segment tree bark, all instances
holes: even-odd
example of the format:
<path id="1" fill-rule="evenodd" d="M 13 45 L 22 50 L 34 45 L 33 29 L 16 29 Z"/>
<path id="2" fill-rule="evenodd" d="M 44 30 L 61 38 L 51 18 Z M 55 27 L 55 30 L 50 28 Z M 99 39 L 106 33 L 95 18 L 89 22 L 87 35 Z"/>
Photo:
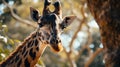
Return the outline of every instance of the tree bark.
<path id="1" fill-rule="evenodd" d="M 105 57 L 105 66 L 108 67 L 120 67 L 120 0 L 87 0 L 88 6 L 97 23 L 100 29 L 101 36 L 101 40 L 103 44 L 104 48 L 104 50 L 103 50 L 105 54 L 104 59 Z"/>

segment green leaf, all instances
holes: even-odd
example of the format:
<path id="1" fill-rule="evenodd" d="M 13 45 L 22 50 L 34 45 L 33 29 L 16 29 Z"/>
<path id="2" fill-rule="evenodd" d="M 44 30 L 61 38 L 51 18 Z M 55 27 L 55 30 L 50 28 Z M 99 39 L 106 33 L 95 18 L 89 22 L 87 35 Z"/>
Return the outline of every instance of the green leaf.
<path id="1" fill-rule="evenodd" d="M 14 40 L 10 39 L 8 39 L 8 44 L 14 45 Z"/>
<path id="2" fill-rule="evenodd" d="M 7 25 L 2 25 L 2 26 L 4 30 L 4 34 L 6 34 L 8 32 L 8 28 Z"/>
<path id="3" fill-rule="evenodd" d="M 0 53 L 2 53 L 3 49 L 1 47 L 0 49 Z"/>
<path id="4" fill-rule="evenodd" d="M 19 43 L 22 41 L 15 39 L 14 38 L 14 42 Z"/>
<path id="5" fill-rule="evenodd" d="M 45 65 L 42 60 L 39 60 L 38 63 L 39 65 L 44 66 L 45 66 Z"/>
<path id="6" fill-rule="evenodd" d="M 8 32 L 8 28 L 6 26 L 4 29 L 5 34 L 6 33 Z"/>
<path id="7" fill-rule="evenodd" d="M 2 28 L 2 23 L 0 21 L 0 31 Z"/>

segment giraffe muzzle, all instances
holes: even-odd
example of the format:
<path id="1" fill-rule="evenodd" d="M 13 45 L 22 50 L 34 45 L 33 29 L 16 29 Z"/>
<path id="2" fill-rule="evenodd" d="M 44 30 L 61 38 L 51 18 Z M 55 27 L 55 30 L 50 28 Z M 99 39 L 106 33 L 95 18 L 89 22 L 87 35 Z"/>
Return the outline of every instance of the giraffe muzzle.
<path id="1" fill-rule="evenodd" d="M 50 45 L 55 52 L 57 52 L 61 51 L 62 46 L 61 41 L 60 39 L 52 37 L 50 41 Z"/>
<path id="2" fill-rule="evenodd" d="M 50 44 L 54 44 L 54 45 L 59 43 L 59 39 L 58 41 L 57 38 L 52 37 L 50 41 Z"/>

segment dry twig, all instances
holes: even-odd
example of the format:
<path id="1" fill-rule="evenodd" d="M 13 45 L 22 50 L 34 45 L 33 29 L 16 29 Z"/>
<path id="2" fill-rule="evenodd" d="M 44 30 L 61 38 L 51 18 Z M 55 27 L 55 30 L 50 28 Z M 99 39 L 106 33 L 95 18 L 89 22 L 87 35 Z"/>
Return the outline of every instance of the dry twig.
<path id="1" fill-rule="evenodd" d="M 84 24 L 86 17 L 84 15 L 84 8 L 81 8 L 81 12 L 82 12 L 83 19 L 81 20 L 82 19 L 78 17 L 76 11 L 74 10 L 71 10 L 73 14 L 75 14 L 77 16 L 77 20 L 82 23 L 79 23 L 79 25 L 77 31 L 75 32 L 69 45 L 70 51 L 68 52 L 64 49 L 65 52 L 70 63 L 70 66 L 72 67 L 76 67 L 75 61 L 71 58 L 71 54 L 73 50 L 73 43 L 76 38 L 78 33 L 81 29 L 83 24 Z M 72 5 L 71 8 L 73 9 L 74 7 L 74 6 L 70 0 L 68 2 Z"/>
<path id="2" fill-rule="evenodd" d="M 98 48 L 91 56 L 87 62 L 85 63 L 85 67 L 89 67 L 89 66 L 97 55 L 103 51 L 103 48 Z"/>
<path id="3" fill-rule="evenodd" d="M 16 20 L 21 22 L 22 23 L 26 24 L 35 28 L 37 27 L 30 21 L 24 19 L 15 14 L 13 10 L 13 6 L 12 8 L 7 2 L 4 1 L 6 0 L 2 0 L 3 3 L 7 6 L 11 13 L 12 17 Z"/>

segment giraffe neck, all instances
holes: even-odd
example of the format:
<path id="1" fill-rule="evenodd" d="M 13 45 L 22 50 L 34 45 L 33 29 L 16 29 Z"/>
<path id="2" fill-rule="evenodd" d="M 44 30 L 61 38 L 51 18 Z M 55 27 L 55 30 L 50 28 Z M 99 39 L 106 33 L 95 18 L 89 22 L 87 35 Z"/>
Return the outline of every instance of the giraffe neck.
<path id="1" fill-rule="evenodd" d="M 43 41 L 43 37 L 44 38 L 41 34 L 43 32 L 39 32 L 35 31 L 36 32 L 33 32 L 30 36 L 26 38 L 22 44 L 9 56 L 6 60 L 1 63 L 0 62 L 0 67 L 34 67 L 37 62 L 39 58 L 42 54 L 43 53 L 45 48 L 47 47 L 47 43 Z"/>

